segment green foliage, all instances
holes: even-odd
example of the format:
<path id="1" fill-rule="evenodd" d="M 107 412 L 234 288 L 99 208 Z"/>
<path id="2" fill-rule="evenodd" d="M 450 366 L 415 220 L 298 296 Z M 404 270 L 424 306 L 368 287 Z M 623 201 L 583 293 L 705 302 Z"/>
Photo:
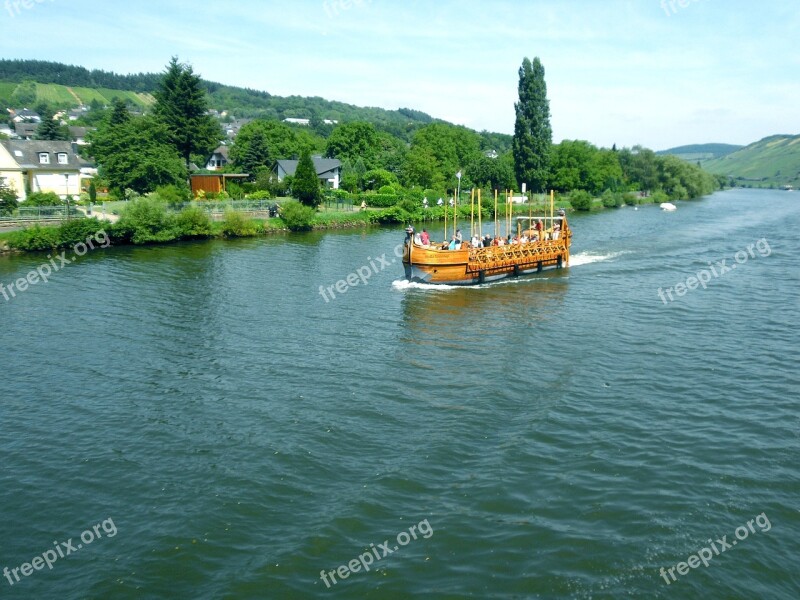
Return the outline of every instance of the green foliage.
<path id="1" fill-rule="evenodd" d="M 186 185 L 182 185 L 171 184 L 167 185 L 159 186 L 155 191 L 157 198 L 169 204 L 181 204 L 191 200 L 191 193 Z"/>
<path id="2" fill-rule="evenodd" d="M 395 174 L 384 169 L 374 169 L 366 172 L 363 177 L 365 190 L 378 190 L 385 187 L 390 187 L 395 188 L 399 187 L 399 180 Z"/>
<path id="3" fill-rule="evenodd" d="M 28 207 L 37 206 L 63 206 L 64 202 L 60 198 L 55 192 L 34 192 L 29 194 L 28 194 L 22 206 Z"/>
<path id="4" fill-rule="evenodd" d="M 177 58 L 173 56 L 155 93 L 156 101 L 154 108 L 155 118 L 166 128 L 168 141 L 184 160 L 188 169 L 192 154 L 209 155 L 223 138 L 220 126 L 207 112 L 208 107 L 205 90 L 199 77 L 195 75 L 191 66 L 179 63 Z"/>
<path id="5" fill-rule="evenodd" d="M 394 187 L 390 185 L 384 185 L 378 190 L 378 194 L 383 195 L 392 195 L 396 194 L 396 191 Z"/>
<path id="6" fill-rule="evenodd" d="M 527 183 L 532 191 L 545 191 L 549 179 L 550 159 L 552 140 L 549 105 L 545 80 L 545 70 L 537 56 L 532 63 L 526 56 L 519 71 L 519 83 L 518 88 L 519 100 L 515 105 L 516 119 L 512 146 L 515 165 L 515 172 L 518 184 Z"/>
<path id="7" fill-rule="evenodd" d="M 464 168 L 475 161 L 481 156 L 480 147 L 480 137 L 475 132 L 463 127 L 442 123 L 435 123 L 418 129 L 413 139 L 411 150 L 407 153 L 403 169 L 405 187 L 417 186 L 421 188 L 442 188 L 455 189 L 457 185 L 456 173 L 461 171 L 463 176 L 461 183 L 461 188 L 469 188 L 472 184 L 471 173 Z"/>
<path id="8" fill-rule="evenodd" d="M 53 118 L 53 111 L 46 107 L 42 107 L 40 114 L 41 121 L 36 131 L 36 139 L 41 140 L 64 140 L 68 139 L 68 133 L 65 128 L 61 126 L 59 122 Z"/>
<path id="9" fill-rule="evenodd" d="M 357 196 L 354 203 L 360 205 L 362 201 L 366 202 L 367 206 L 380 208 L 391 207 L 397 204 L 400 198 L 396 193 L 388 194 L 384 194 L 364 193 Z"/>
<path id="10" fill-rule="evenodd" d="M 591 194 L 583 190 L 576 190 L 569 195 L 569 202 L 573 209 L 581 211 L 589 211 L 591 210 L 593 198 Z"/>
<path id="11" fill-rule="evenodd" d="M 213 230 L 211 221 L 209 216 L 201 207 L 191 206 L 182 210 L 177 216 L 175 222 L 181 238 L 186 239 L 190 239 L 207 238 L 213 236 Z"/>
<path id="12" fill-rule="evenodd" d="M 614 192 L 610 190 L 605 190 L 601 197 L 602 203 L 605 208 L 617 208 L 621 207 L 624 203 L 623 194 L 620 192 Z"/>
<path id="13" fill-rule="evenodd" d="M 27 228 L 22 230 L 11 232 L 8 241 L 10 247 L 18 250 L 27 251 L 43 251 L 57 248 L 60 242 L 60 236 L 57 228 L 34 225 L 33 227 Z"/>
<path id="14" fill-rule="evenodd" d="M 94 180 L 90 181 L 88 190 L 89 202 L 93 204 L 96 203 L 97 197 L 97 189 Z"/>
<path id="15" fill-rule="evenodd" d="M 312 228 L 316 214 L 316 210 L 309 206 L 304 205 L 298 202 L 290 201 L 283 204 L 281 208 L 281 218 L 291 231 L 298 231 L 309 230 Z"/>
<path id="16" fill-rule="evenodd" d="M 292 185 L 292 190 L 293 196 L 306 206 L 315 207 L 319 205 L 322 199 L 320 181 L 317 175 L 312 159 L 308 150 L 304 150 L 302 154 L 297 167 Z"/>
<path id="17" fill-rule="evenodd" d="M 272 197 L 271 193 L 267 190 L 259 190 L 254 192 L 247 195 L 247 198 L 251 200 L 264 200 L 268 199 Z"/>
<path id="18" fill-rule="evenodd" d="M 378 140 L 378 133 L 373 124 L 364 122 L 353 122 L 337 126 L 327 140 L 325 155 L 330 158 L 349 159 L 354 161 L 359 158 L 363 160 L 368 169 L 378 168 L 377 154 Z"/>
<path id="19" fill-rule="evenodd" d="M 104 229 L 107 224 L 101 222 L 94 218 L 84 218 L 67 221 L 56 227 L 42 227 L 37 225 L 10 233 L 8 240 L 9 246 L 18 250 L 27 251 L 45 251 L 59 248 L 72 247 L 79 243 L 85 243 L 87 239 L 94 238 L 96 247 L 106 244 L 109 240 Z"/>
<path id="20" fill-rule="evenodd" d="M 226 210 L 222 224 L 222 233 L 227 237 L 248 237 L 255 236 L 258 232 L 255 222 L 249 218 L 244 213 L 234 210 Z"/>
<path id="21" fill-rule="evenodd" d="M 0 177 L 0 216 L 5 215 L 11 215 L 18 207 L 17 195 L 13 189 L 6 185 L 5 178 Z"/>
<path id="22" fill-rule="evenodd" d="M 130 203 L 123 211 L 120 220 L 113 226 L 114 236 L 136 244 L 142 244 L 171 241 L 178 238 L 180 234 L 175 216 L 167 212 L 165 204 L 154 199 L 148 198 L 141 198 Z"/>
<path id="23" fill-rule="evenodd" d="M 661 190 L 656 190 L 650 197 L 650 199 L 653 204 L 660 204 L 662 203 L 667 202 L 671 199 L 668 194 Z"/>
<path id="24" fill-rule="evenodd" d="M 101 125 L 97 131 L 89 134 L 90 152 L 98 162 L 101 176 L 106 179 L 117 197 L 123 197 L 123 190 L 131 189 L 140 195 L 166 185 L 185 186 L 186 170 L 182 160 L 170 141 L 170 133 L 164 125 L 152 117 L 131 117 L 125 112 L 114 109 L 108 122 Z"/>
<path id="25" fill-rule="evenodd" d="M 31 106 L 36 102 L 37 96 L 36 82 L 29 80 L 25 80 L 17 86 L 13 93 L 11 99 L 15 106 Z"/>

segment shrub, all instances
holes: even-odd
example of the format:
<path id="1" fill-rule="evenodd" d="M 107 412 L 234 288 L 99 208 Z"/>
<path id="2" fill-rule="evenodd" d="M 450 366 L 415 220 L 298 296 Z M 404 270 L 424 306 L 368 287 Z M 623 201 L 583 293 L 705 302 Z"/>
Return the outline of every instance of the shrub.
<path id="1" fill-rule="evenodd" d="M 88 192 L 89 198 L 89 202 L 93 204 L 97 202 L 97 193 L 96 186 L 94 180 L 92 180 L 89 185 Z"/>
<path id="2" fill-rule="evenodd" d="M 227 184 L 226 190 L 231 199 L 239 200 L 243 199 L 245 194 L 243 189 L 241 185 L 234 182 L 231 182 Z"/>
<path id="3" fill-rule="evenodd" d="M 226 210 L 224 218 L 222 222 L 222 233 L 227 237 L 248 237 L 256 235 L 258 232 L 255 222 L 247 217 L 244 213 L 232 210 Z"/>
<path id="4" fill-rule="evenodd" d="M 53 192 L 34 192 L 28 195 L 22 206 L 28 207 L 37 206 L 60 206 L 64 204 L 58 195 Z"/>
<path id="5" fill-rule="evenodd" d="M 384 187 L 392 187 L 393 191 L 400 185 L 397 176 L 393 173 L 384 169 L 374 169 L 364 173 L 363 180 L 367 188 L 373 190 L 380 189 Z M 381 191 L 380 193 L 385 193 Z"/>
<path id="6" fill-rule="evenodd" d="M 8 242 L 9 246 L 16 249 L 26 251 L 40 251 L 51 250 L 58 247 L 60 240 L 60 235 L 57 227 L 43 227 L 36 225 L 32 227 L 17 231 L 11 232 Z"/>
<path id="7" fill-rule="evenodd" d="M 130 203 L 123 211 L 120 219 L 113 228 L 114 234 L 135 244 L 144 244 L 156 242 L 165 242 L 173 240 L 179 237 L 179 232 L 176 225 L 175 217 L 166 212 L 165 204 L 149 198 L 141 198 Z"/>
<path id="8" fill-rule="evenodd" d="M 263 200 L 268 199 L 272 197 L 271 193 L 267 190 L 258 190 L 251 193 L 246 197 L 251 200 Z"/>
<path id="9" fill-rule="evenodd" d="M 281 218 L 291 231 L 300 231 L 309 230 L 312 228 L 316 215 L 316 209 L 306 206 L 294 201 L 290 201 L 283 204 L 281 211 Z"/>
<path id="10" fill-rule="evenodd" d="M 662 190 L 656 190 L 651 196 L 651 201 L 655 204 L 660 204 L 669 201 L 669 196 Z"/>
<path id="11" fill-rule="evenodd" d="M 390 185 L 385 185 L 380 187 L 378 191 L 379 194 L 384 195 L 396 195 L 396 191 L 394 187 Z"/>
<path id="12" fill-rule="evenodd" d="M 605 208 L 618 208 L 622 206 L 623 202 L 623 197 L 621 193 L 617 192 L 613 192 L 610 190 L 605 190 L 601 197 L 602 203 Z"/>
<path id="13" fill-rule="evenodd" d="M 583 211 L 590 211 L 592 204 L 592 196 L 586 190 L 578 190 L 571 193 L 569 199 L 571 205 L 573 209 Z"/>
<path id="14" fill-rule="evenodd" d="M 169 185 L 159 186 L 155 191 L 157 198 L 169 204 L 181 204 L 189 201 L 191 197 L 190 191 L 185 187 L 172 184 Z"/>
<path id="15" fill-rule="evenodd" d="M 73 246 L 79 243 L 84 242 L 89 238 L 93 237 L 99 232 L 103 231 L 107 223 L 101 223 L 97 218 L 81 218 L 64 222 L 58 227 L 59 243 L 59 247 L 64 247 Z"/>
<path id="16" fill-rule="evenodd" d="M 689 193 L 687 189 L 682 185 L 679 184 L 674 187 L 672 192 L 670 195 L 671 199 L 678 200 L 686 200 L 690 198 Z"/>
<path id="17" fill-rule="evenodd" d="M 385 208 L 394 206 L 400 199 L 396 194 L 359 194 L 354 204 L 359 204 L 364 200 L 369 207 Z"/>
<path id="18" fill-rule="evenodd" d="M 176 217 L 176 224 L 180 237 L 187 239 L 207 238 L 212 236 L 212 226 L 211 221 L 208 215 L 201 207 L 191 206 L 182 210 Z"/>
<path id="19" fill-rule="evenodd" d="M 625 192 L 623 195 L 623 200 L 624 204 L 629 205 L 637 205 L 639 202 L 639 195 L 634 192 Z"/>

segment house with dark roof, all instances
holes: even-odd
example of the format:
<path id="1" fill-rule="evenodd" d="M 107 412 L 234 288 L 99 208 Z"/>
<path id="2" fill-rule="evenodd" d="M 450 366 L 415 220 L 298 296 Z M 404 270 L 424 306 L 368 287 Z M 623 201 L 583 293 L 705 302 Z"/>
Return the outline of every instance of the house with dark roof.
<path id="1" fill-rule="evenodd" d="M 20 139 L 27 140 L 33 139 L 39 126 L 38 122 L 14 122 L 15 136 Z"/>
<path id="2" fill-rule="evenodd" d="M 86 145 L 87 143 L 85 139 L 86 135 L 89 131 L 95 131 L 96 128 L 83 127 L 79 126 L 70 126 L 68 127 L 70 139 L 73 143 L 80 145 Z"/>
<path id="3" fill-rule="evenodd" d="M 312 159 L 318 177 L 326 188 L 338 189 L 341 177 L 341 171 L 342 163 L 337 159 L 323 158 L 319 156 L 313 156 Z M 298 160 L 278 160 L 276 166 L 276 171 L 279 182 L 287 176 L 294 176 L 299 162 Z"/>
<path id="4" fill-rule="evenodd" d="M 77 196 L 81 193 L 81 177 L 89 177 L 93 169 L 90 164 L 77 154 L 77 145 L 67 141 L 23 140 L 0 140 L 0 178 L 4 178 L 7 184 L 13 188 L 20 199 L 25 199 L 28 192 L 53 192 L 64 198 L 68 195 Z"/>
<path id="5" fill-rule="evenodd" d="M 228 154 L 229 149 L 228 146 L 222 145 L 215 149 L 214 151 L 207 161 L 205 169 L 210 170 L 218 170 L 227 165 L 229 161 Z"/>

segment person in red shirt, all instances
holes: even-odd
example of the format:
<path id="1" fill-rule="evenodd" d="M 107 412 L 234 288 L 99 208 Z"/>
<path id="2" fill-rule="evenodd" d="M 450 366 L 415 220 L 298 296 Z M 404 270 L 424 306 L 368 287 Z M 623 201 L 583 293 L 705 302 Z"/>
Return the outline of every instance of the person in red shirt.
<path id="1" fill-rule="evenodd" d="M 427 246 L 430 244 L 430 240 L 428 232 L 424 228 L 421 235 L 421 239 L 422 245 Z"/>

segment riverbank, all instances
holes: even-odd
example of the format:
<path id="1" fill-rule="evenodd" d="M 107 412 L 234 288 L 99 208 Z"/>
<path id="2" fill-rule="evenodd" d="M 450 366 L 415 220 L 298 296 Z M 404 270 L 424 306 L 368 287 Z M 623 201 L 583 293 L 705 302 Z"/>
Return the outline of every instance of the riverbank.
<path id="1" fill-rule="evenodd" d="M 164 204 L 149 199 L 141 199 L 127 205 L 121 215 L 114 215 L 114 220 L 99 219 L 95 216 L 69 220 L 53 225 L 35 225 L 17 230 L 0 233 L 0 254 L 42 251 L 71 247 L 84 241 L 87 237 L 102 231 L 114 245 L 160 244 L 199 239 L 232 239 L 304 231 L 354 228 L 393 224 L 453 222 L 453 209 L 435 206 L 427 208 L 404 202 L 388 208 L 369 208 L 365 210 L 345 211 L 326 209 L 314 211 L 295 202 L 284 203 L 282 217 L 253 216 L 241 211 L 229 210 L 216 219 L 197 206 L 190 206 L 176 213 L 170 212 Z M 555 209 L 592 211 L 660 200 L 657 196 L 640 197 L 631 195 L 621 196 L 610 203 L 607 198 L 576 198 L 575 207 L 569 197 L 561 197 L 555 203 Z M 511 217 L 549 211 L 550 203 L 510 204 Z M 458 222 L 462 225 L 477 217 L 477 208 L 469 205 L 458 206 Z M 482 222 L 489 224 L 495 220 L 495 205 L 484 200 L 481 213 Z M 509 204 L 497 204 L 497 218 L 502 222 L 508 215 Z"/>

